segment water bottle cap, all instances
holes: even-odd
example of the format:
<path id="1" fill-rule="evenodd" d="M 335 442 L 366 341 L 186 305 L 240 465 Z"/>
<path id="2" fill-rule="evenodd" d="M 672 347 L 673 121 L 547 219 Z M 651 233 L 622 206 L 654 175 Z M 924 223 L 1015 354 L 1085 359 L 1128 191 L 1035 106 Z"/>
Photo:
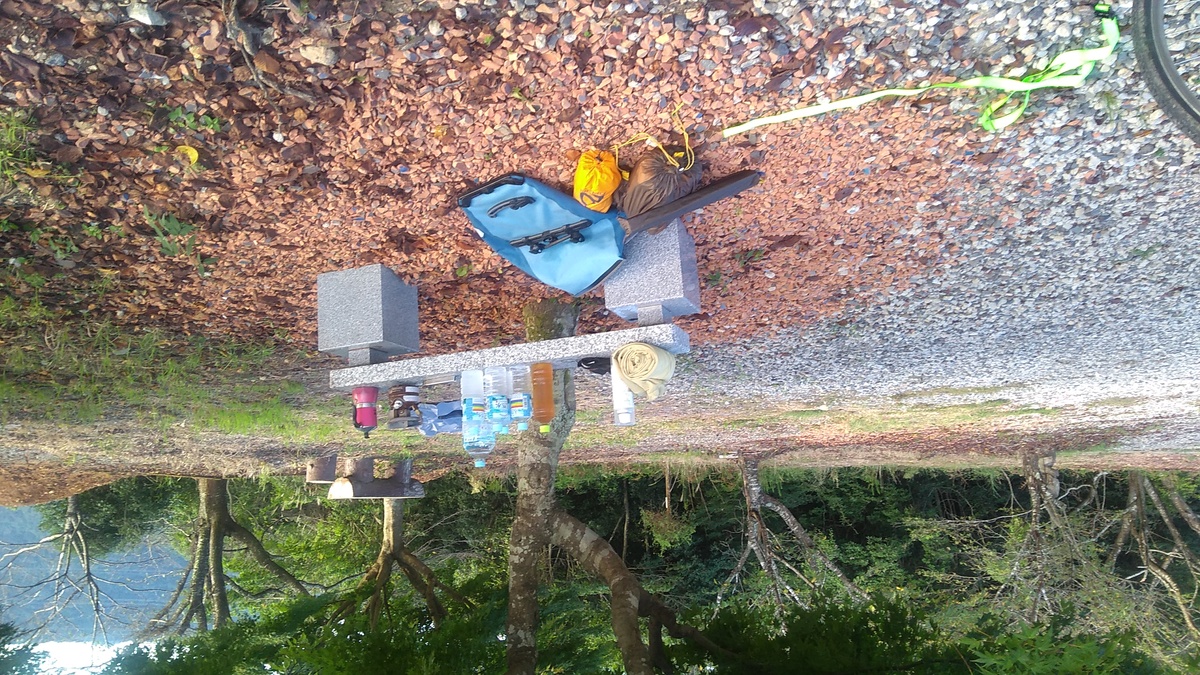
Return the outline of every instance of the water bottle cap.
<path id="1" fill-rule="evenodd" d="M 540 426 L 539 431 L 544 434 L 546 433 L 550 433 L 551 429 L 550 425 L 546 424 Z"/>
<path id="2" fill-rule="evenodd" d="M 522 422 L 517 424 L 517 430 L 520 431 L 525 431 L 529 428 L 527 423 Z"/>
<path id="3" fill-rule="evenodd" d="M 485 460 L 481 458 L 474 460 L 474 468 L 485 468 L 486 464 Z"/>

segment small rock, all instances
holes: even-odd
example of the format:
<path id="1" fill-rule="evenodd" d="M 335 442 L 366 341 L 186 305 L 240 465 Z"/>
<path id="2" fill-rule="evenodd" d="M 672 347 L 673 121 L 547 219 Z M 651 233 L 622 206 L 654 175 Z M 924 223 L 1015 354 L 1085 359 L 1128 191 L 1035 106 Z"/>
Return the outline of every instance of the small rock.
<path id="1" fill-rule="evenodd" d="M 381 80 L 388 80 L 392 76 L 392 72 L 388 69 L 376 69 L 372 72 L 375 78 Z"/>
<path id="2" fill-rule="evenodd" d="M 445 29 L 438 20 L 434 19 L 428 23 L 427 28 L 430 34 L 436 37 L 442 36 L 445 32 Z"/>
<path id="3" fill-rule="evenodd" d="M 163 26 L 167 24 L 165 17 L 145 3 L 137 2 L 133 2 L 127 8 L 127 15 L 132 19 L 145 25 L 156 26 Z"/>
<path id="4" fill-rule="evenodd" d="M 687 18 L 681 14 L 676 14 L 673 18 L 673 23 L 676 30 L 684 31 L 689 30 L 690 24 Z"/>
<path id="5" fill-rule="evenodd" d="M 547 35 L 538 33 L 534 39 L 534 44 L 535 48 L 539 51 L 544 51 L 547 47 Z"/>
<path id="6" fill-rule="evenodd" d="M 468 12 L 467 8 L 460 5 L 460 6 L 455 7 L 455 16 L 458 21 L 465 21 L 468 17 Z"/>
<path id="7" fill-rule="evenodd" d="M 66 65 L 66 58 L 62 53 L 53 52 L 44 61 L 45 65 L 53 67 L 60 67 Z"/>
<path id="8" fill-rule="evenodd" d="M 299 53 L 302 57 L 314 63 L 327 66 L 333 66 L 338 62 L 339 58 L 338 52 L 334 49 L 330 47 L 322 45 L 307 45 L 300 47 Z"/>
<path id="9" fill-rule="evenodd" d="M 707 15 L 708 23 L 712 25 L 716 25 L 727 16 L 728 12 L 725 10 L 708 10 Z"/>

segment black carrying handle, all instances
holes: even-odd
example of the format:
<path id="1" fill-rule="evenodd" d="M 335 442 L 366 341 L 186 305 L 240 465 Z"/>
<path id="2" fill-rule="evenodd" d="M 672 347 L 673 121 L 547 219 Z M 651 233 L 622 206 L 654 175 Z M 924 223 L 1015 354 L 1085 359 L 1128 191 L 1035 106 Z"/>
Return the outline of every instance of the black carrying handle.
<path id="1" fill-rule="evenodd" d="M 641 232 L 654 227 L 667 224 L 685 214 L 741 192 L 756 185 L 764 174 L 754 170 L 743 170 L 724 177 L 698 190 L 673 201 L 626 220 L 627 240 Z"/>
<path id="2" fill-rule="evenodd" d="M 513 210 L 517 210 L 527 205 L 534 203 L 535 198 L 527 195 L 523 195 L 498 202 L 487 211 L 488 216 L 494 218 L 498 216 L 500 212 L 507 208 Z"/>
<path id="3" fill-rule="evenodd" d="M 532 255 L 540 254 L 547 248 L 568 241 L 575 243 L 581 243 L 586 240 L 582 232 L 593 224 L 590 220 L 585 219 L 567 225 L 509 241 L 509 245 L 519 248 L 528 246 Z"/>
<path id="4" fill-rule="evenodd" d="M 516 173 L 511 173 L 500 176 L 485 183 L 464 193 L 457 198 L 457 204 L 462 208 L 468 208 L 474 198 L 481 195 L 490 193 L 502 185 L 519 185 L 524 184 L 526 178 L 522 174 Z"/>

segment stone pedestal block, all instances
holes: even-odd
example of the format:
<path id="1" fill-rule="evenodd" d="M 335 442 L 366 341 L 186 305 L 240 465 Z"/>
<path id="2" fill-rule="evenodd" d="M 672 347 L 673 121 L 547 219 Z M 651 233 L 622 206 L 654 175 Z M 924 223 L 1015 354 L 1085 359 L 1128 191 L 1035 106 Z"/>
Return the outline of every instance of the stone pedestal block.
<path id="1" fill-rule="evenodd" d="M 419 350 L 417 294 L 416 289 L 403 283 L 388 267 L 377 264 L 359 268 L 322 274 L 317 279 L 318 303 L 318 350 L 348 359 L 353 366 L 386 361 L 389 356 L 415 352 Z"/>
<path id="2" fill-rule="evenodd" d="M 624 262 L 604 283 L 605 304 L 608 309 L 624 319 L 646 325 L 669 322 L 672 318 L 700 312 L 700 290 L 694 241 L 680 220 L 676 219 L 661 232 L 654 235 L 643 233 L 635 237 L 626 245 Z"/>

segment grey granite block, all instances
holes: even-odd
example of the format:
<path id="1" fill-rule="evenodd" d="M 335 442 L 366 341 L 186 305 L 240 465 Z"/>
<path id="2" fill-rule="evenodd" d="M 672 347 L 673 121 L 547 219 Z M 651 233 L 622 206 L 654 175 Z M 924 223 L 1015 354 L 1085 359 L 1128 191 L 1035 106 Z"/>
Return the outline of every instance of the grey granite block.
<path id="1" fill-rule="evenodd" d="M 525 363 L 552 362 L 556 368 L 575 368 L 579 359 L 586 357 L 609 356 L 619 347 L 632 342 L 642 342 L 654 345 L 674 354 L 686 353 L 691 349 L 687 333 L 673 324 L 663 324 L 521 344 L 475 351 L 394 361 L 335 370 L 330 372 L 330 385 L 332 389 L 347 390 L 361 386 L 374 386 L 384 389 L 400 384 L 420 384 L 438 381 L 444 382 L 450 377 L 465 370 Z"/>
<path id="2" fill-rule="evenodd" d="M 345 358 L 349 365 L 353 366 L 384 362 L 388 360 L 389 353 L 377 348 L 351 348 Z"/>
<path id="3" fill-rule="evenodd" d="M 676 219 L 657 235 L 642 233 L 628 242 L 625 249 L 626 257 L 623 263 L 604 283 L 605 304 L 608 309 L 627 321 L 639 321 L 638 308 L 661 306 L 666 322 L 674 317 L 697 313 L 700 309 L 700 290 L 694 241 L 680 220 Z"/>
<path id="4" fill-rule="evenodd" d="M 637 323 L 642 326 L 656 325 L 669 322 L 672 317 L 668 314 L 662 305 L 644 305 L 637 307 L 636 314 Z"/>
<path id="5" fill-rule="evenodd" d="M 414 352 L 419 350 L 417 296 L 416 289 L 403 283 L 389 268 L 378 264 L 359 268 L 321 274 L 317 278 L 318 306 L 318 350 L 348 359 L 353 351 L 356 362 L 373 362 L 387 356 Z"/>

